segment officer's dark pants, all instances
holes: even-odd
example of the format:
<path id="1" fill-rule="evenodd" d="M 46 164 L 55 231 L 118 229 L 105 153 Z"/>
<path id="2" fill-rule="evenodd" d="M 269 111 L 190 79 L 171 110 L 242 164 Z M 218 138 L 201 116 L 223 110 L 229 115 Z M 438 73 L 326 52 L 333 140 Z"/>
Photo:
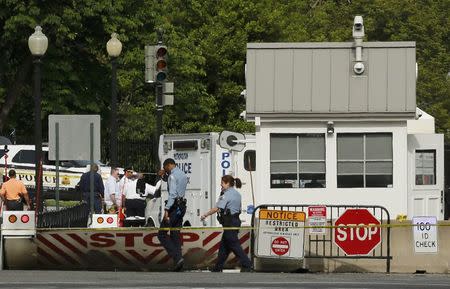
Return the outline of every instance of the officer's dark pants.
<path id="1" fill-rule="evenodd" d="M 145 212 L 146 204 L 145 200 L 137 199 L 126 199 L 125 201 L 126 213 L 127 217 L 136 216 L 144 217 L 145 216 Z"/>
<path id="2" fill-rule="evenodd" d="M 170 236 L 168 230 L 160 230 L 158 233 L 158 238 L 160 242 L 166 250 L 169 256 L 173 258 L 174 262 L 177 263 L 182 257 L 182 253 L 181 246 L 182 244 L 180 236 L 180 230 L 170 230 Z M 184 214 L 180 215 L 176 215 L 176 209 L 169 212 L 169 222 L 162 220 L 160 228 L 182 228 L 183 216 Z"/>
<path id="3" fill-rule="evenodd" d="M 12 211 L 23 211 L 23 203 L 20 198 L 19 200 L 7 200 L 6 202 L 6 206 L 7 210 Z"/>
<path id="4" fill-rule="evenodd" d="M 97 195 L 95 195 L 94 198 L 94 211 L 96 214 L 100 214 L 102 211 L 102 202 L 101 198 Z M 83 196 L 84 201 L 88 204 L 88 207 L 90 211 L 90 193 L 84 193 Z"/>
<path id="5" fill-rule="evenodd" d="M 239 259 L 242 268 L 251 268 L 251 262 L 247 255 L 242 248 L 238 236 L 238 230 L 224 230 L 222 237 L 221 243 L 218 254 L 218 259 L 214 269 L 222 270 L 227 259 L 230 253 L 233 252 Z M 238 216 L 231 218 L 231 226 L 224 226 L 224 228 L 229 227 L 240 227 L 241 222 Z"/>

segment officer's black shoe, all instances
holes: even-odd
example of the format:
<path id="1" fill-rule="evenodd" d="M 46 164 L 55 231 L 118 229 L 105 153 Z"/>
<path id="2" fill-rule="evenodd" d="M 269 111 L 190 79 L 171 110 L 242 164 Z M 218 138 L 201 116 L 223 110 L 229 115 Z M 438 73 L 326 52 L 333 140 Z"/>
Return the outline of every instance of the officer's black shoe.
<path id="1" fill-rule="evenodd" d="M 176 264 L 174 270 L 172 271 L 176 272 L 180 272 L 183 271 L 184 261 L 184 260 L 182 257 Z"/>
<path id="2" fill-rule="evenodd" d="M 245 272 L 254 272 L 253 268 L 249 267 L 245 267 L 241 268 L 240 272 L 244 273 Z"/>
<path id="3" fill-rule="evenodd" d="M 210 272 L 222 272 L 222 269 L 221 269 L 214 267 L 210 269 Z"/>

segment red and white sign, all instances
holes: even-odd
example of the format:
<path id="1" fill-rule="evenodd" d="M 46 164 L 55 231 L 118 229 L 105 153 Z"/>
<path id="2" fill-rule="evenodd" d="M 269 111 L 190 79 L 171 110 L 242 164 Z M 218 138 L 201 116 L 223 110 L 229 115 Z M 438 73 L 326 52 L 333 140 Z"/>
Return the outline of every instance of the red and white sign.
<path id="1" fill-rule="evenodd" d="M 275 237 L 277 238 L 273 238 L 271 247 L 273 255 L 282 256 L 289 252 L 290 245 L 288 239 L 287 239 L 283 237 Z"/>
<path id="2" fill-rule="evenodd" d="M 304 257 L 304 231 L 306 216 L 305 212 L 301 211 L 289 211 L 277 210 L 259 209 L 259 220 L 257 224 L 255 243 L 255 255 L 261 257 L 295 259 L 300 259 Z"/>
<path id="3" fill-rule="evenodd" d="M 2 215 L 3 221 L 1 225 L 1 235 L 4 236 L 8 235 L 17 236 L 28 236 L 36 234 L 35 217 L 35 211 L 7 211 L 3 210 Z"/>
<path id="4" fill-rule="evenodd" d="M 326 212 L 326 206 L 309 206 L 308 209 L 308 226 L 311 227 L 324 227 L 322 228 L 310 228 L 309 231 L 310 234 L 326 234 L 326 230 L 325 226 L 327 225 Z"/>
<path id="5" fill-rule="evenodd" d="M 118 226 L 118 215 L 116 214 L 93 214 L 92 217 L 92 223 L 90 227 L 93 228 L 117 228 Z"/>
<path id="6" fill-rule="evenodd" d="M 78 230 L 60 229 L 39 231 L 36 238 L 37 260 L 32 264 L 37 264 L 36 269 L 93 269 L 122 269 L 127 270 L 146 269 L 162 270 L 171 265 L 172 259 L 159 242 L 157 230 L 127 228 L 127 229 Z M 217 254 L 221 244 L 222 231 L 192 231 L 181 229 L 182 252 L 186 268 L 199 269 L 214 265 L 217 259 Z M 250 230 L 243 228 L 238 235 L 240 243 L 245 253 L 249 254 L 250 242 Z M 23 261 L 15 255 L 11 254 L 7 261 L 9 265 L 13 266 Z M 232 268 L 237 265 L 239 260 L 234 254 L 230 254 L 227 265 Z"/>
<path id="7" fill-rule="evenodd" d="M 368 255 L 381 241 L 381 234 L 380 221 L 376 218 L 366 209 L 347 209 L 335 222 L 334 226 L 338 226 L 334 230 L 334 241 L 337 246 L 342 249 L 346 255 Z"/>

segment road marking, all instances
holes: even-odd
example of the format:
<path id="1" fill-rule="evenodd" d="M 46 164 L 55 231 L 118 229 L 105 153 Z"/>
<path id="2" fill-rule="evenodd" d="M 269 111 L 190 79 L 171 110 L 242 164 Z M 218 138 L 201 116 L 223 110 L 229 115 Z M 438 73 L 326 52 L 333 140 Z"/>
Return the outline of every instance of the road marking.
<path id="1" fill-rule="evenodd" d="M 225 269 L 221 272 L 224 273 L 240 273 L 240 270 L 238 269 Z"/>
<path id="2" fill-rule="evenodd" d="M 381 281 L 373 282 L 363 281 L 359 282 L 335 281 L 283 281 L 271 282 L 255 281 L 253 282 L 246 282 L 249 284 L 283 284 L 290 285 L 288 284 L 309 285 L 319 285 L 317 284 L 326 285 L 334 284 L 347 285 L 363 285 L 362 283 L 368 284 L 381 285 L 406 285 L 402 282 L 385 282 Z M 412 286 L 419 287 L 423 288 L 431 286 L 443 287 L 447 287 L 450 285 L 447 283 L 426 283 L 420 284 L 416 283 L 414 284 L 408 284 L 408 286 Z"/>

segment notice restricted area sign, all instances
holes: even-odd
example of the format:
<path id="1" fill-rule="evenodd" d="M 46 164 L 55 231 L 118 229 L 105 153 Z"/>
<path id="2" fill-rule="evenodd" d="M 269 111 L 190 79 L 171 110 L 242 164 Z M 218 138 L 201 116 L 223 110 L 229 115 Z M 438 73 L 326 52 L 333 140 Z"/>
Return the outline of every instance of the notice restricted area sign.
<path id="1" fill-rule="evenodd" d="M 303 258 L 304 254 L 304 229 L 306 216 L 305 212 L 273 210 L 261 209 L 259 212 L 259 219 L 257 231 L 256 246 L 256 256 L 261 257 L 266 257 L 287 258 L 292 259 L 299 258 Z"/>
<path id="2" fill-rule="evenodd" d="M 437 221 L 437 217 L 413 217 L 413 221 L 414 249 L 415 253 L 437 253 L 438 251 L 437 228 L 436 230 Z"/>

